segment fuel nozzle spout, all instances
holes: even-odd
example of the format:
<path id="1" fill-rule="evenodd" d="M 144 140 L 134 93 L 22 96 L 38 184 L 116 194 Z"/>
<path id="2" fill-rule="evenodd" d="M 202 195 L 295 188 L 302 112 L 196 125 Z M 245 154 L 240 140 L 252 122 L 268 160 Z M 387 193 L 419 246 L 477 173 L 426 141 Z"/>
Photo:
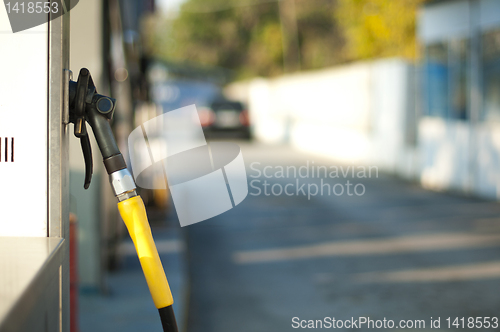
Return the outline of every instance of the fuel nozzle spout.
<path id="1" fill-rule="evenodd" d="M 109 176 L 110 183 L 119 202 L 118 208 L 133 241 L 149 288 L 156 307 L 158 308 L 164 332 L 178 332 L 177 326 L 172 307 L 173 300 L 166 276 L 153 240 L 144 204 L 141 197 L 137 195 L 135 183 L 119 150 L 109 123 L 113 116 L 116 100 L 106 96 L 98 94 L 91 76 L 87 68 L 82 68 L 79 74 L 77 82 L 70 81 L 69 85 L 70 115 L 70 120 L 74 125 L 74 135 L 80 139 L 85 161 L 86 171 L 84 189 L 88 188 L 90 184 L 92 175 L 92 153 L 86 125 L 87 121 L 91 126 L 102 156 L 105 167 Z"/>
<path id="2" fill-rule="evenodd" d="M 89 70 L 83 67 L 80 71 L 77 82 L 70 81 L 69 85 L 70 115 L 70 120 L 74 125 L 74 135 L 80 139 L 85 162 L 85 168 L 86 170 L 84 188 L 87 189 L 91 181 L 93 170 L 92 154 L 90 142 L 86 126 L 87 121 L 91 126 L 102 156 L 105 167 L 115 194 L 118 197 L 119 201 L 136 195 L 135 191 L 136 187 L 132 176 L 128 170 L 124 159 L 118 147 L 109 122 L 113 116 L 116 104 L 116 100 L 110 97 L 98 94 Z"/>

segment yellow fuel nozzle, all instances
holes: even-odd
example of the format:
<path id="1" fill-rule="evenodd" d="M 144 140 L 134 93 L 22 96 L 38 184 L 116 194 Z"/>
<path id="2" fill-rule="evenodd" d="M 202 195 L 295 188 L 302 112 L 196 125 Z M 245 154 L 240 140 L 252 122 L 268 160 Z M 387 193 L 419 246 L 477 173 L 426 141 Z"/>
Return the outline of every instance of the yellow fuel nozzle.
<path id="1" fill-rule="evenodd" d="M 153 299 L 155 306 L 159 309 L 173 304 L 173 300 L 166 276 L 155 245 L 147 218 L 145 207 L 142 199 L 139 195 L 118 203 L 118 208 L 133 241 Z"/>
<path id="2" fill-rule="evenodd" d="M 164 331 L 173 332 L 178 332 L 174 313 L 172 307 L 173 299 L 169 285 L 153 239 L 144 204 L 141 196 L 134 196 L 118 203 L 118 208 L 121 216 L 124 221 L 135 246 L 151 295 L 155 304 L 159 311 Z"/>
<path id="3" fill-rule="evenodd" d="M 110 183 L 119 202 L 118 208 L 133 241 L 154 302 L 159 311 L 164 332 L 178 332 L 174 313 L 172 307 L 173 299 L 150 229 L 144 204 L 141 197 L 136 194 L 136 186 L 133 178 L 128 170 L 124 159 L 118 148 L 109 123 L 115 108 L 115 99 L 97 94 L 90 72 L 84 67 L 80 72 L 77 82 L 70 82 L 69 86 L 70 112 L 70 121 L 75 124 L 75 136 L 80 137 L 86 165 L 85 190 L 90 185 L 92 170 L 92 162 L 89 138 L 85 126 L 86 120 L 90 123 L 102 155 L 105 167 L 109 175 Z"/>

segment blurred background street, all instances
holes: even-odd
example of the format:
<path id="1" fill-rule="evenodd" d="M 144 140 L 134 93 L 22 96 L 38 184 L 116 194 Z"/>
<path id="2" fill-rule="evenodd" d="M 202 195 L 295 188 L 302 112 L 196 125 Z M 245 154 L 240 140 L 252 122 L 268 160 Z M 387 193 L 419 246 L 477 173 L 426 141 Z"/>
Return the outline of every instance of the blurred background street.
<path id="1" fill-rule="evenodd" d="M 500 275 L 500 207 L 496 202 L 450 193 L 440 193 L 422 189 L 419 185 L 381 172 L 377 177 L 359 179 L 350 175 L 341 179 L 321 178 L 328 184 L 344 183 L 348 180 L 365 185 L 365 195 L 317 195 L 310 198 L 302 194 L 290 196 L 266 194 L 255 196 L 258 190 L 250 188 L 249 196 L 238 207 L 207 221 L 179 230 L 175 215 L 152 217 L 153 231 L 176 301 L 175 308 L 181 328 L 185 331 L 292 331 L 292 317 L 304 319 L 367 317 L 372 319 L 425 320 L 428 331 L 430 319 L 440 317 L 444 326 L 447 317 L 496 317 L 500 301 L 495 291 Z M 88 294 L 81 297 L 81 329 L 88 331 L 106 331 L 117 328 L 121 331 L 161 331 L 156 311 L 150 300 L 148 290 L 130 241 L 126 240 L 121 248 L 125 260 L 121 269 L 109 275 L 109 290 L 105 297 Z M 286 147 L 236 141 L 242 149 L 247 167 L 249 180 L 268 181 L 270 185 L 295 183 L 295 178 L 258 177 L 249 164 L 259 162 L 252 167 L 261 170 L 266 166 L 302 167 L 313 162 L 318 166 L 343 166 L 333 161 Z M 298 178 L 303 184 L 320 183 L 319 178 Z M 267 174 L 275 174 L 269 167 Z"/>
<path id="2" fill-rule="evenodd" d="M 366 184 L 366 193 L 362 196 L 315 196 L 308 200 L 306 196 L 250 196 L 234 209 L 211 220 L 187 227 L 191 293 L 189 309 L 188 331 L 292 331 L 292 318 L 309 319 L 365 317 L 398 320 L 424 319 L 428 330 L 430 318 L 497 316 L 500 300 L 495 291 L 500 275 L 500 207 L 494 202 L 423 190 L 420 186 L 381 173 L 378 178 L 353 180 Z M 240 143 L 247 164 L 258 161 L 263 165 L 302 166 L 314 160 L 317 165 L 336 165 L 330 160 L 280 147 Z M 272 184 L 295 182 L 288 179 L 266 179 Z M 305 183 L 318 183 L 318 179 L 307 179 Z M 326 181 L 334 185 L 335 180 Z"/>
<path id="3" fill-rule="evenodd" d="M 169 112 L 194 104 L 206 139 L 211 143 L 220 140 L 238 143 L 245 161 L 249 192 L 247 197 L 231 210 L 197 224 L 181 227 L 163 172 L 142 179 L 151 187 L 138 189 L 146 203 L 155 237 L 174 295 L 180 330 L 191 332 L 295 331 L 292 319 L 316 320 L 331 317 L 346 320 L 363 316 L 373 319 L 424 320 L 429 331 L 431 318 L 441 318 L 441 329 L 446 326 L 446 318 L 497 317 L 500 299 L 495 292 L 500 278 L 500 8 L 497 0 L 307 0 L 251 1 L 186 0 L 172 1 L 101 0 L 78 3 L 71 16 L 72 39 L 71 50 L 73 72 L 88 66 L 98 87 L 118 100 L 113 126 L 122 152 L 132 161 L 135 155 L 153 164 L 153 150 L 163 148 L 161 135 L 147 137 L 148 151 L 127 136 L 134 130 Z M 102 166 L 96 166 L 93 185 L 87 192 L 81 188 L 84 172 L 78 140 L 71 140 L 71 174 L 72 211 L 78 216 L 79 320 L 80 331 L 159 331 L 161 327 L 126 230 L 118 215 Z M 101 16 L 100 24 L 87 29 L 88 16 Z M 455 330 L 480 330 L 477 326 Z"/>

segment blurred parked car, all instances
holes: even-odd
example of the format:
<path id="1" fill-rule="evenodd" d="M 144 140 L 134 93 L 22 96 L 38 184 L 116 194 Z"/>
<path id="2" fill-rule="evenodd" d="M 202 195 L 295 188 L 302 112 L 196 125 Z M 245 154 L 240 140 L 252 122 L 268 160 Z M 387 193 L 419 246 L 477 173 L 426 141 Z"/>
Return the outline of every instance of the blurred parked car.
<path id="1" fill-rule="evenodd" d="M 208 138 L 222 135 L 226 136 L 230 135 L 250 139 L 251 137 L 249 116 L 248 111 L 241 102 L 222 99 L 217 99 L 211 103 L 208 107 L 200 107 L 198 111 L 201 123 Z"/>

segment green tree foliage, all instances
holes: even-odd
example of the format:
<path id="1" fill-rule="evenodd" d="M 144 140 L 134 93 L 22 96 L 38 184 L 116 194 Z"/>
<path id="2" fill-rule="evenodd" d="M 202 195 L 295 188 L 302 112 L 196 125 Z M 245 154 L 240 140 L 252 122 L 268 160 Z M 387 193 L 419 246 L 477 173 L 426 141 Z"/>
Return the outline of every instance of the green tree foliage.
<path id="1" fill-rule="evenodd" d="M 301 69 L 316 69 L 335 65 L 345 61 L 344 40 L 342 29 L 338 24 L 334 17 L 337 6 L 336 1 L 330 0 L 295 0 L 296 6 L 301 62 Z"/>
<path id="2" fill-rule="evenodd" d="M 300 66 L 301 70 L 322 68 L 353 60 L 377 57 L 394 56 L 415 57 L 415 12 L 420 0 L 281 0 L 281 6 L 287 1 L 294 1 L 296 26 L 296 36 L 287 35 L 286 27 L 282 23 L 279 0 L 187 0 L 183 5 L 177 18 L 173 21 L 162 19 L 149 20 L 145 26 L 146 46 L 153 55 L 177 63 L 192 63 L 209 67 L 216 66 L 235 70 L 239 78 L 258 76 L 276 76 L 284 73 L 284 36 L 298 39 Z"/>
<path id="3" fill-rule="evenodd" d="M 411 59 L 418 57 L 415 32 L 416 20 L 416 12 L 418 7 L 423 1 L 417 0 L 338 0 L 338 7 L 336 11 L 336 18 L 343 29 L 346 41 L 346 55 L 348 59 L 353 60 L 379 57 L 400 56 Z"/>

